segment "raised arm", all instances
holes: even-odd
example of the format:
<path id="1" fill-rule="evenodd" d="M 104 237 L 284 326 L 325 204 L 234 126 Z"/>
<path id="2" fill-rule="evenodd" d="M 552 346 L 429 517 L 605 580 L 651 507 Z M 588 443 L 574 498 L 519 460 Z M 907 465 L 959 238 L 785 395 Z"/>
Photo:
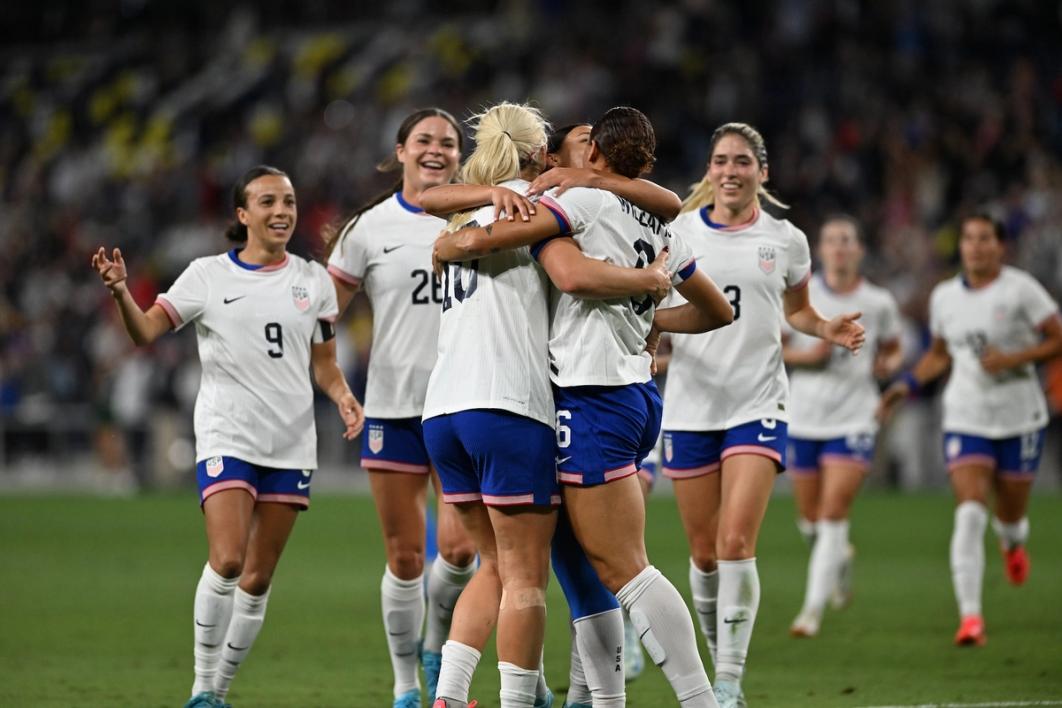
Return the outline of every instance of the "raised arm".
<path id="1" fill-rule="evenodd" d="M 543 173 L 536 178 L 528 190 L 528 194 L 534 196 L 555 188 L 556 197 L 573 187 L 591 187 L 609 191 L 628 200 L 643 209 L 670 221 L 677 217 L 681 209 L 681 200 L 675 193 L 652 182 L 642 179 L 632 179 L 617 174 L 586 168 L 561 168 L 557 167 Z"/>
<path id="2" fill-rule="evenodd" d="M 607 299 L 621 297 L 651 295 L 657 303 L 666 296 L 671 286 L 670 275 L 667 270 L 668 252 L 665 248 L 647 268 L 629 268 L 586 257 L 572 238 L 556 238 L 544 245 L 538 254 L 539 262 L 557 288 L 566 293 L 583 298 Z"/>
<path id="3" fill-rule="evenodd" d="M 433 255 L 433 262 L 456 262 L 473 260 L 490 254 L 534 244 L 545 239 L 562 233 L 562 227 L 557 219 L 549 209 L 539 209 L 528 221 L 496 222 L 483 227 L 466 227 L 454 232 L 448 232 L 441 234 L 434 244 Z"/>
<path id="4" fill-rule="evenodd" d="M 421 194 L 421 206 L 427 212 L 436 216 L 445 217 L 453 213 L 473 209 L 492 204 L 495 208 L 494 218 L 499 221 L 503 212 L 510 222 L 518 215 L 522 221 L 527 221 L 536 211 L 535 206 L 527 197 L 505 187 L 467 184 L 450 184 L 430 188 Z"/>
<path id="5" fill-rule="evenodd" d="M 886 420 L 892 413 L 897 405 L 911 393 L 932 382 L 941 376 L 950 368 L 951 358 L 945 339 L 938 337 L 933 337 L 930 346 L 910 371 L 905 374 L 902 379 L 893 383 L 882 394 L 877 411 L 877 418 L 882 421 Z"/>
<path id="6" fill-rule="evenodd" d="M 311 360 L 314 379 L 320 389 L 336 404 L 339 414 L 345 425 L 344 438 L 351 441 L 361 432 L 364 422 L 364 414 L 361 406 L 350 390 L 336 360 L 336 345 L 334 337 L 330 337 L 324 342 L 314 342 L 311 346 Z M 330 323 L 322 322 L 317 326 L 330 329 Z"/>
<path id="7" fill-rule="evenodd" d="M 691 276 L 675 287 L 688 302 L 678 306 L 657 309 L 654 316 L 653 328 L 661 332 L 684 333 L 703 333 L 731 324 L 734 319 L 733 309 L 729 302 L 710 277 L 701 270 L 694 270 Z"/>
<path id="8" fill-rule="evenodd" d="M 149 344 L 172 328 L 172 323 L 163 309 L 157 304 L 152 305 L 146 313 L 137 304 L 128 289 L 126 265 L 119 249 L 113 249 L 113 260 L 108 257 L 105 248 L 101 247 L 92 257 L 92 266 L 99 274 L 104 284 L 111 292 L 126 330 L 134 344 L 141 346 Z"/>
<path id="9" fill-rule="evenodd" d="M 864 327 L 855 321 L 863 314 L 859 312 L 842 314 L 828 320 L 811 304 L 807 287 L 799 287 L 785 291 L 784 297 L 784 308 L 787 321 L 795 329 L 809 335 L 814 336 L 844 347 L 856 354 L 862 348 L 865 338 Z"/>

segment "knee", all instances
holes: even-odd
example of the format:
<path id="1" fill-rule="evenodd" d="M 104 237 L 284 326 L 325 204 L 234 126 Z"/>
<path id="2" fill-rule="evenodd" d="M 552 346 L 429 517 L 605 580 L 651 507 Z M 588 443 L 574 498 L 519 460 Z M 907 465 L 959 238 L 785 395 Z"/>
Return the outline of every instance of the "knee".
<path id="1" fill-rule="evenodd" d="M 262 569 L 253 569 L 245 573 L 240 583 L 241 588 L 247 593 L 254 596 L 260 596 L 266 593 L 270 588 L 273 572 Z"/>
<path id="2" fill-rule="evenodd" d="M 394 575 L 403 580 L 410 580 L 420 576 L 423 572 L 425 560 L 425 555 L 423 547 L 412 547 L 397 540 L 389 540 L 387 544 L 387 555 L 388 565 Z"/>
<path id="3" fill-rule="evenodd" d="M 728 531 L 720 535 L 717 551 L 719 558 L 727 560 L 741 560 L 753 557 L 755 554 L 755 549 L 753 540 L 751 536 L 742 531 Z"/>
<path id="4" fill-rule="evenodd" d="M 231 579 L 239 577 L 243 571 L 244 561 L 244 555 L 237 549 L 222 549 L 211 551 L 210 566 L 217 574 L 226 579 Z"/>
<path id="5" fill-rule="evenodd" d="M 713 543 L 701 542 L 701 543 L 691 543 L 690 554 L 693 563 L 700 571 L 708 573 L 716 570 L 718 557 Z"/>
<path id="6" fill-rule="evenodd" d="M 457 540 L 452 540 L 445 542 L 441 538 L 439 544 L 439 555 L 452 565 L 459 567 L 466 567 L 470 565 L 474 562 L 477 550 L 475 544 L 468 538 Z"/>

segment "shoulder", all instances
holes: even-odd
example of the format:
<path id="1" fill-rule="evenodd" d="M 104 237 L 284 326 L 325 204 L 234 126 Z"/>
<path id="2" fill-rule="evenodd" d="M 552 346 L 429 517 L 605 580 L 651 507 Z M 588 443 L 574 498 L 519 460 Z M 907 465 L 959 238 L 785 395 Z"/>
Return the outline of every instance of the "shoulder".
<path id="1" fill-rule="evenodd" d="M 930 296 L 930 304 L 940 304 L 961 294 L 962 284 L 959 276 L 953 276 L 938 283 L 933 289 Z"/>
<path id="2" fill-rule="evenodd" d="M 1001 271 L 1001 276 L 1004 280 L 1018 285 L 1022 287 L 1031 287 L 1039 290 L 1042 286 L 1038 280 L 1028 272 L 1012 266 L 1004 265 Z"/>
<path id="3" fill-rule="evenodd" d="M 788 245 L 808 245 L 808 240 L 806 234 L 799 228 L 787 219 L 776 217 L 764 211 L 761 217 L 761 226 L 784 241 Z"/>
<path id="4" fill-rule="evenodd" d="M 862 283 L 862 288 L 864 293 L 868 300 L 884 305 L 895 304 L 895 299 L 891 292 L 885 288 L 874 283 L 864 279 Z"/>

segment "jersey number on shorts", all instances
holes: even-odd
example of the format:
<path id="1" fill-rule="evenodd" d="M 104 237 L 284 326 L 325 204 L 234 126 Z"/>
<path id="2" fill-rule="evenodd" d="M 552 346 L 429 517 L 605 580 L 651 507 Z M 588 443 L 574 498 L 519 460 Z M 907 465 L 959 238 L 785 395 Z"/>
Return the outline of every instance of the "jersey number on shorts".
<path id="1" fill-rule="evenodd" d="M 275 346 L 275 349 L 271 347 L 266 351 L 271 358 L 283 358 L 283 343 L 282 328 L 280 324 L 275 322 L 271 322 L 266 324 L 264 329 L 266 341 Z"/>
<path id="2" fill-rule="evenodd" d="M 431 302 L 438 304 L 444 301 L 439 293 L 443 289 L 443 285 L 434 273 L 423 269 L 418 269 L 411 272 L 411 277 L 419 282 L 412 293 L 412 304 L 416 305 L 427 304 Z M 430 281 L 430 300 L 428 294 L 424 292 L 428 287 Z"/>
<path id="3" fill-rule="evenodd" d="M 571 413 L 567 410 L 556 410 L 556 428 L 557 444 L 558 448 L 567 448 L 571 442 L 571 429 L 563 422 L 571 420 Z"/>
<path id="4" fill-rule="evenodd" d="M 649 243 L 643 239 L 639 239 L 633 244 L 638 256 L 635 268 L 644 268 L 655 260 L 657 254 L 655 248 Z M 641 298 L 631 297 L 630 301 L 635 314 L 641 315 L 649 310 L 654 306 L 654 302 L 651 296 L 648 295 Z"/>
<path id="5" fill-rule="evenodd" d="M 443 312 L 449 310 L 453 304 L 451 296 L 451 282 L 453 296 L 458 302 L 462 302 L 473 295 L 478 285 L 478 279 L 479 259 L 466 263 L 449 263 L 444 270 L 444 277 L 442 307 Z"/>
<path id="6" fill-rule="evenodd" d="M 723 290 L 724 294 L 729 297 L 729 301 L 733 309 L 735 321 L 739 319 L 741 311 L 740 305 L 741 297 L 741 290 L 739 286 L 733 285 L 726 285 Z"/>

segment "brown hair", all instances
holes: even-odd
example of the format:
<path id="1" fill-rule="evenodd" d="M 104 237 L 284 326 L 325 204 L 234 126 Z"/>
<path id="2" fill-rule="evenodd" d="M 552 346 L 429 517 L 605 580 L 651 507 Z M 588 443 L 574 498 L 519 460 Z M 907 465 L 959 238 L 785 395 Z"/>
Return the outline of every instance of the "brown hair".
<path id="1" fill-rule="evenodd" d="M 280 169 L 267 165 L 258 165 L 246 171 L 234 185 L 232 191 L 232 209 L 247 208 L 247 188 L 252 181 L 264 176 L 278 176 L 288 178 L 287 174 Z M 247 241 L 248 237 L 247 227 L 237 219 L 228 226 L 225 232 L 226 238 L 235 243 L 243 243 Z"/>
<path id="2" fill-rule="evenodd" d="M 591 142 L 595 143 L 609 166 L 615 172 L 629 178 L 636 178 L 652 169 L 655 159 L 654 155 L 656 144 L 655 133 L 647 117 L 640 111 L 631 107 L 622 106 L 609 109 L 600 119 L 593 124 L 590 135 Z"/>
<path id="3" fill-rule="evenodd" d="M 714 151 L 715 147 L 722 138 L 729 134 L 735 134 L 745 139 L 761 169 L 768 167 L 768 159 L 766 145 L 762 135 L 752 126 L 744 123 L 732 122 L 719 126 L 713 133 L 710 140 L 709 161 Z M 690 193 L 682 204 L 682 212 L 692 211 L 714 203 L 714 190 L 706 174 L 699 182 L 692 185 Z M 757 194 L 757 201 L 761 198 L 784 210 L 790 208 L 771 194 L 761 185 Z"/>

